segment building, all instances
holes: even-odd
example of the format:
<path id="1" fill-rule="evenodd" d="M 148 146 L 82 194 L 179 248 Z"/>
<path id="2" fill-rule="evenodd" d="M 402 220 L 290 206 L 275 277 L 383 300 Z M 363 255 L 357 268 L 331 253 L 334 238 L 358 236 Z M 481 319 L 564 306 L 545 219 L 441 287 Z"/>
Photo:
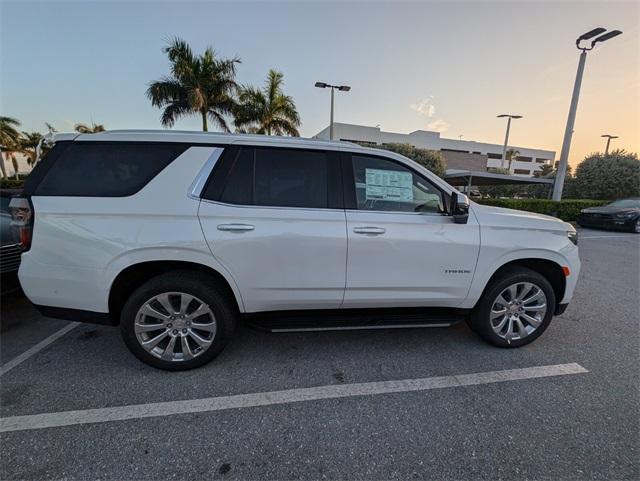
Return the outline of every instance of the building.
<path id="1" fill-rule="evenodd" d="M 372 127 L 341 123 L 334 123 L 334 138 L 338 140 L 354 142 L 364 145 L 374 146 L 390 143 L 407 143 L 419 148 L 441 151 L 447 163 L 447 169 L 467 170 L 479 172 L 486 172 L 488 168 L 501 168 L 503 145 L 464 140 L 442 138 L 438 132 L 419 130 L 406 134 L 381 131 L 380 127 Z M 515 175 L 531 176 L 545 164 L 552 165 L 555 158 L 555 151 L 528 148 L 510 145 L 509 149 L 518 150 L 519 154 L 511 163 L 511 173 Z M 329 126 L 313 137 L 323 139 L 329 139 Z"/>
<path id="2" fill-rule="evenodd" d="M 31 172 L 32 168 L 28 161 L 29 161 L 28 157 L 21 153 L 3 151 L 1 155 L 8 177 L 15 177 L 16 171 L 11 157 L 14 157 L 16 159 L 18 166 L 18 173 L 21 175 L 25 175 Z"/>

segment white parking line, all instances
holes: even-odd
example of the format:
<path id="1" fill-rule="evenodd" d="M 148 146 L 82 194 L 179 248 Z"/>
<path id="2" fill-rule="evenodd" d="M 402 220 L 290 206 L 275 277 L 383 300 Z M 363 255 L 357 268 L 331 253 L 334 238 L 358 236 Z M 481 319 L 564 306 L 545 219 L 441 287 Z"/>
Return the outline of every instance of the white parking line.
<path id="1" fill-rule="evenodd" d="M 416 391 L 477 385 L 492 383 L 586 373 L 586 369 L 575 363 L 564 364 L 460 375 L 353 384 L 333 385 L 277 391 L 188 400 L 102 408 L 0 418 L 0 432 L 18 431 L 154 417 L 283 404 L 297 402 Z"/>
<path id="2" fill-rule="evenodd" d="M 0 367 L 0 377 L 6 373 L 31 357 L 76 327 L 80 323 L 76 322 L 72 322 L 61 329 L 57 331 L 26 351 L 6 363 Z"/>

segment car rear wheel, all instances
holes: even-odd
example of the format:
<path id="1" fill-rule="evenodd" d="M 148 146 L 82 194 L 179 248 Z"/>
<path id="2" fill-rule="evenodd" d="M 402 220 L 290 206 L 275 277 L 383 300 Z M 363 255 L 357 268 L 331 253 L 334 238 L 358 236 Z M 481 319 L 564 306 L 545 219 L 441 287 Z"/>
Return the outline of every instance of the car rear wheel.
<path id="1" fill-rule="evenodd" d="M 189 272 L 174 272 L 161 275 L 150 280 L 135 291 L 127 301 L 122 311 L 120 327 L 124 341 L 133 354 L 144 362 L 154 367 L 167 370 L 185 370 L 195 368 L 209 362 L 219 354 L 227 343 L 234 329 L 236 316 L 231 303 L 215 286 L 215 280 L 205 275 Z"/>
<path id="2" fill-rule="evenodd" d="M 493 280 L 486 290 L 468 322 L 473 331 L 491 344 L 501 347 L 518 347 L 528 344 L 538 338 L 547 328 L 553 316 L 556 301 L 554 291 L 547 279 L 538 273 L 529 269 L 514 267 L 503 272 L 500 276 Z"/>

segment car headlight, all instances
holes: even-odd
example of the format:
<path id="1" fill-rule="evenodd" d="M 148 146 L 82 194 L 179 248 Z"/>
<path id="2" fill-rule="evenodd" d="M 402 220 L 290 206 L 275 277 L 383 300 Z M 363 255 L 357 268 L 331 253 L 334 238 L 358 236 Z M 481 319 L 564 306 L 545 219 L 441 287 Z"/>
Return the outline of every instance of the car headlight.
<path id="1" fill-rule="evenodd" d="M 577 231 L 573 230 L 574 231 L 567 231 L 567 236 L 570 241 L 575 245 L 577 246 L 578 244 L 578 235 Z"/>
<path id="2" fill-rule="evenodd" d="M 621 219 L 628 219 L 633 217 L 637 214 L 633 212 L 627 212 L 629 213 L 624 213 L 616 214 L 616 216 L 614 217 Z"/>

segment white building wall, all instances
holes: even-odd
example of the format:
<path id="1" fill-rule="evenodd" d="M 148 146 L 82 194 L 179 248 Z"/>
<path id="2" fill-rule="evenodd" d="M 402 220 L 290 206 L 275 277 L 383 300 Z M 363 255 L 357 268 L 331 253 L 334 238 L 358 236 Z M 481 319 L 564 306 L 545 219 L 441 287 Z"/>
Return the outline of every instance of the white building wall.
<path id="1" fill-rule="evenodd" d="M 372 127 L 340 123 L 334 123 L 334 138 L 345 141 L 368 142 L 373 144 L 394 143 L 407 143 L 419 148 L 434 150 L 451 150 L 495 156 L 502 156 L 503 145 L 471 141 L 442 138 L 439 132 L 418 130 L 407 134 L 403 134 L 383 131 L 378 127 Z M 545 164 L 553 165 L 555 158 L 555 152 L 541 149 L 535 149 L 510 145 L 509 148 L 519 151 L 519 156 L 531 158 L 531 161 L 524 161 L 516 160 L 512 161 L 511 172 L 517 175 L 531 175 Z M 489 158 L 487 162 L 487 168 L 501 168 L 501 160 Z M 317 134 L 314 138 L 329 139 L 329 128 L 327 127 Z M 517 171 L 524 171 L 526 170 L 527 174 Z"/>

